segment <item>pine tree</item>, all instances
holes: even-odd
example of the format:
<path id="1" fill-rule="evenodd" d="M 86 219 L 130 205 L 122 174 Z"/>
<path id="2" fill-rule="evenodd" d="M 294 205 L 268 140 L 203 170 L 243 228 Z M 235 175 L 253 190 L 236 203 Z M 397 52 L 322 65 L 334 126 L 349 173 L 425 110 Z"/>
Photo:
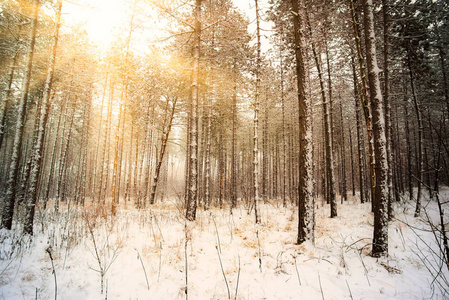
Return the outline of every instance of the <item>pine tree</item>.
<path id="1" fill-rule="evenodd" d="M 387 174 L 388 170 L 385 126 L 383 97 L 381 92 L 379 75 L 380 70 L 377 64 L 377 55 L 375 41 L 373 9 L 373 0 L 365 0 L 363 5 L 364 13 L 365 37 L 368 77 L 373 123 L 374 146 L 376 170 L 375 174 L 376 176 L 375 195 L 376 203 L 374 207 L 374 226 L 373 245 L 372 252 L 373 256 L 388 255 L 388 181 Z"/>
<path id="2" fill-rule="evenodd" d="M 26 68 L 24 78 L 22 84 L 21 95 L 18 107 L 16 126 L 14 138 L 9 172 L 6 185 L 6 190 L 2 215 L 2 219 L 1 228 L 11 229 L 12 227 L 13 216 L 16 199 L 16 188 L 19 171 L 19 163 L 21 156 L 21 151 L 24 129 L 24 124 L 31 80 L 31 73 L 33 65 L 34 49 L 36 41 L 39 9 L 40 7 L 38 0 L 27 3 L 31 6 L 34 6 L 34 10 L 33 17 L 31 21 L 31 26 L 30 43 L 28 47 L 26 62 Z"/>
<path id="3" fill-rule="evenodd" d="M 23 232 L 27 234 L 33 235 L 33 227 L 35 208 L 38 198 L 38 191 L 39 177 L 41 174 L 44 145 L 44 140 L 48 119 L 50 107 L 50 98 L 52 85 L 55 69 L 56 52 L 58 44 L 59 33 L 62 4 L 62 0 L 58 0 L 56 8 L 56 25 L 52 49 L 52 53 L 50 58 L 45 86 L 40 107 L 41 107 L 37 129 L 37 135 L 33 149 L 31 165 L 30 177 L 28 181 L 28 189 L 26 197 L 26 211 Z"/>
<path id="4" fill-rule="evenodd" d="M 299 165 L 300 169 L 299 184 L 299 209 L 298 234 L 297 243 L 300 244 L 306 241 L 314 241 L 314 229 L 315 225 L 314 214 L 313 176 L 312 147 L 312 136 L 311 103 L 307 96 L 305 89 L 305 82 L 306 76 L 303 51 L 305 51 L 304 41 L 305 37 L 303 30 L 303 21 L 300 17 L 300 6 L 302 12 L 304 9 L 302 0 L 291 0 L 295 38 L 296 77 L 297 81 L 297 90 L 299 113 L 299 127 L 300 141 Z"/>

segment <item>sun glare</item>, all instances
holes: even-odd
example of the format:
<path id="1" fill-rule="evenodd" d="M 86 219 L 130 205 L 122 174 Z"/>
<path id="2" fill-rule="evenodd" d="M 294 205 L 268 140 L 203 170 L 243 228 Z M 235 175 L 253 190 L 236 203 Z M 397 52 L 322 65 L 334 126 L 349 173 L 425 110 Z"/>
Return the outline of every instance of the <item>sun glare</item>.
<path id="1" fill-rule="evenodd" d="M 105 48 L 112 42 L 119 29 L 124 27 L 129 20 L 129 7 L 127 7 L 127 2 L 122 0 L 98 0 L 88 1 L 83 0 L 76 2 L 64 2 L 64 13 L 66 21 L 72 24 L 82 24 L 91 40 L 99 46 Z"/>

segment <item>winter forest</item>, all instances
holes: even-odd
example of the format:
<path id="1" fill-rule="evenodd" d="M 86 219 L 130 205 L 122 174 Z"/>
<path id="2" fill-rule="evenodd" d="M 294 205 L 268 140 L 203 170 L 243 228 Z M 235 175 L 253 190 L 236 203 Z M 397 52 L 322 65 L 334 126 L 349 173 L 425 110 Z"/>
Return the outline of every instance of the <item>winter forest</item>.
<path id="1" fill-rule="evenodd" d="M 449 63 L 449 2 L 444 0 L 94 0 L 1 0 L 0 9 L 0 299 L 449 299 Z"/>

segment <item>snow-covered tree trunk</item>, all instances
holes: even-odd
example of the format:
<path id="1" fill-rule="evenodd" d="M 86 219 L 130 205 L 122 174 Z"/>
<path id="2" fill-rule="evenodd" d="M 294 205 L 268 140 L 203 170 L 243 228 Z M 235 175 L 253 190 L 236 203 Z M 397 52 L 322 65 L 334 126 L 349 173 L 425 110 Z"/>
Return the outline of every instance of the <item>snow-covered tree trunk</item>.
<path id="1" fill-rule="evenodd" d="M 103 141 L 103 145 L 101 161 L 100 166 L 101 166 L 101 170 L 99 186 L 99 202 L 104 204 L 105 202 L 106 195 L 108 183 L 109 173 L 109 158 L 110 154 L 109 150 L 110 142 L 110 132 L 112 117 L 112 101 L 114 93 L 114 87 L 115 83 L 111 81 L 110 83 L 108 105 L 107 112 L 105 133 Z"/>
<path id="2" fill-rule="evenodd" d="M 98 132 L 98 136 L 96 144 L 97 145 L 95 154 L 94 163 L 94 164 L 91 187 L 91 196 L 93 201 L 97 196 L 97 192 L 96 185 L 98 177 L 101 176 L 96 173 L 100 171 L 99 170 L 98 163 L 100 147 L 101 135 L 102 130 L 103 114 L 104 101 L 106 96 L 106 91 L 108 82 L 109 72 L 107 72 L 102 94 L 101 106 L 99 118 Z"/>
<path id="3" fill-rule="evenodd" d="M 31 29 L 30 42 L 28 49 L 26 60 L 26 68 L 22 84 L 21 95 L 17 108 L 18 108 L 17 114 L 16 127 L 14 136 L 12 154 L 10 160 L 9 172 L 6 183 L 6 188 L 2 216 L 1 228 L 11 229 L 12 225 L 15 202 L 16 202 L 16 188 L 19 168 L 19 164 L 21 156 L 21 151 L 27 102 L 28 98 L 31 79 L 31 74 L 33 63 L 34 50 L 36 39 L 39 9 L 40 8 L 39 1 L 35 0 L 36 1 L 30 1 L 29 5 L 35 6 L 31 23 Z"/>
<path id="4" fill-rule="evenodd" d="M 334 111 L 333 104 L 334 102 L 333 97 L 332 78 L 331 74 L 332 72 L 330 60 L 330 55 L 328 47 L 327 28 L 324 32 L 325 35 L 324 40 L 324 47 L 326 58 L 327 71 L 328 93 L 327 105 L 328 107 L 327 111 L 330 136 L 330 142 L 332 154 L 332 159 L 331 161 L 333 172 L 332 180 L 330 175 L 327 178 L 327 199 L 331 206 L 331 210 L 334 209 L 335 211 L 335 217 L 337 214 L 337 209 L 335 191 L 336 187 L 335 178 L 335 173 L 336 157 L 334 145 L 335 145 L 334 132 Z M 330 27 L 330 22 L 325 14 L 325 23 Z M 335 204 L 331 204 L 333 200 L 334 198 Z M 320 55 L 320 65 L 322 65 Z M 326 149 L 326 155 L 329 155 Z M 329 168 L 327 168 L 327 172 L 329 172 Z M 330 195 L 334 192 L 334 196 Z M 331 180 L 335 181 L 332 184 Z"/>
<path id="5" fill-rule="evenodd" d="M 129 141 L 128 165 L 128 169 L 126 177 L 125 189 L 125 193 L 124 198 L 125 202 L 129 201 L 131 196 L 132 179 L 133 169 L 133 162 L 132 157 L 133 151 L 133 140 L 135 140 L 134 133 L 134 121 L 133 123 L 131 119 L 131 131 Z"/>
<path id="6" fill-rule="evenodd" d="M 10 72 L 8 75 L 8 81 L 6 89 L 4 92 L 3 100 L 1 100 L 0 105 L 0 149 L 2 148 L 5 132 L 6 118 L 9 107 L 9 103 L 11 99 L 12 93 L 12 86 L 14 78 L 15 71 L 17 67 L 18 58 L 19 56 L 17 51 L 16 51 L 13 57 Z"/>
<path id="7" fill-rule="evenodd" d="M 448 78 L 445 61 L 445 56 L 446 52 L 444 51 L 444 47 L 442 44 L 440 33 L 438 28 L 438 24 L 434 24 L 437 38 L 437 42 L 438 54 L 440 65 L 442 76 L 442 80 L 444 95 L 446 103 L 447 114 L 449 115 L 449 89 Z"/>
<path id="8" fill-rule="evenodd" d="M 164 158 L 165 153 L 168 140 L 173 122 L 176 106 L 178 98 L 176 96 L 172 101 L 171 112 L 166 112 L 169 116 L 167 124 L 164 127 L 163 133 L 161 137 L 161 148 L 157 159 L 157 163 L 151 190 L 150 199 L 150 204 L 154 204 L 157 187 L 161 169 Z M 167 103 L 169 100 L 167 97 Z"/>
<path id="9" fill-rule="evenodd" d="M 142 185 L 143 177 L 147 174 L 147 170 L 148 165 L 146 161 L 147 150 L 148 144 L 148 137 L 149 133 L 148 133 L 150 125 L 150 117 L 151 113 L 152 105 L 153 104 L 149 103 L 147 109 L 145 117 L 145 128 L 144 133 L 143 140 L 140 144 L 143 146 L 138 149 L 136 147 L 136 165 L 135 163 L 136 168 L 135 183 L 135 204 L 137 208 L 143 208 L 145 204 L 143 198 Z M 137 141 L 135 145 L 140 145 Z"/>
<path id="10" fill-rule="evenodd" d="M 374 203 L 376 202 L 375 195 L 375 166 L 374 149 L 374 145 L 372 123 L 372 117 L 368 101 L 368 92 L 365 68 L 362 54 L 360 38 L 358 28 L 357 16 L 355 10 L 354 5 L 354 1 L 350 0 L 350 8 L 353 27 L 356 50 L 360 71 L 361 83 L 359 87 L 358 85 L 358 90 L 361 102 L 365 120 L 368 136 L 368 153 L 369 159 L 370 189 L 372 201 L 372 209 L 374 209 Z"/>
<path id="11" fill-rule="evenodd" d="M 116 191 L 117 191 L 119 172 L 118 164 L 120 144 L 120 131 L 121 123 L 124 122 L 123 109 L 124 111 L 124 94 L 123 96 L 124 91 L 122 91 L 122 96 L 120 100 L 119 107 L 119 119 L 116 128 L 115 132 L 114 151 L 113 169 L 112 184 L 112 201 L 111 214 L 115 217 L 118 203 L 118 197 Z"/>
<path id="12" fill-rule="evenodd" d="M 72 140 L 71 138 L 73 133 L 74 128 L 74 124 L 76 105 L 72 105 L 74 106 L 72 110 L 68 132 L 66 135 L 65 142 L 61 144 L 61 152 L 59 157 L 58 168 L 58 175 L 56 193 L 57 191 L 55 206 L 56 213 L 59 209 L 59 205 L 60 201 L 65 201 L 66 185 L 67 185 L 66 176 L 66 171 L 67 158 Z M 65 122 L 63 132 L 65 132 L 66 123 Z M 61 140 L 64 141 L 64 138 Z M 70 90 L 69 93 L 70 96 Z"/>
<path id="13" fill-rule="evenodd" d="M 372 255 L 376 256 L 388 254 L 388 181 L 387 174 L 388 170 L 387 153 L 386 136 L 385 131 L 384 106 L 379 77 L 380 70 L 377 63 L 377 57 L 375 41 L 374 21 L 373 12 L 373 0 L 364 0 L 364 14 L 366 51 L 368 75 L 369 88 L 371 99 L 371 104 L 373 124 L 375 162 L 375 173 L 376 177 L 375 194 L 376 203 L 374 208 L 374 229 Z"/>
<path id="14" fill-rule="evenodd" d="M 287 203 L 286 204 L 287 176 L 287 143 L 285 117 L 285 102 L 284 81 L 284 77 L 283 52 L 281 48 L 280 53 L 280 76 L 281 98 L 282 120 L 282 144 L 283 152 L 282 175 L 282 196 L 283 206 L 286 207 Z"/>
<path id="15" fill-rule="evenodd" d="M 226 164 L 225 159 L 226 159 L 225 152 L 224 140 L 223 136 L 224 136 L 223 128 L 220 128 L 218 134 L 219 135 L 218 139 L 219 143 L 218 150 L 218 185 L 217 183 L 218 189 L 218 200 L 219 208 L 222 209 L 223 207 L 224 194 L 225 174 L 225 168 Z"/>
<path id="16" fill-rule="evenodd" d="M 354 162 L 353 147 L 352 132 L 351 127 L 349 127 L 349 137 L 350 147 L 349 145 L 350 151 L 350 156 L 351 174 L 351 179 L 352 191 L 352 195 L 355 196 L 355 179 L 354 166 Z"/>
<path id="17" fill-rule="evenodd" d="M 211 196 L 211 163 L 210 154 L 211 146 L 212 124 L 212 100 L 210 97 L 207 109 L 206 120 L 207 127 L 206 131 L 206 139 L 205 162 L 205 197 L 204 202 L 206 211 L 209 207 L 211 199 L 210 194 Z"/>
<path id="18" fill-rule="evenodd" d="M 254 142 L 253 155 L 253 180 L 254 198 L 255 220 L 256 224 L 260 223 L 259 196 L 259 143 L 258 131 L 259 119 L 260 91 L 260 81 L 261 59 L 261 51 L 260 28 L 260 20 L 259 13 L 258 0 L 255 0 L 256 20 L 257 51 L 256 64 L 256 84 L 254 108 L 254 134 L 253 138 Z"/>
<path id="19" fill-rule="evenodd" d="M 346 169 L 346 159 L 345 155 L 346 149 L 344 131 L 343 113 L 342 110 L 342 103 L 340 100 L 340 114 L 341 134 L 341 165 L 342 163 L 341 169 L 342 175 L 341 179 L 342 183 L 342 187 L 341 204 L 342 202 L 347 200 L 347 190 Z"/>
<path id="20" fill-rule="evenodd" d="M 111 211 L 112 215 L 116 215 L 116 206 L 118 205 L 120 196 L 119 190 L 120 190 L 121 167 L 123 148 L 123 140 L 124 130 L 126 102 L 128 91 L 128 63 L 130 48 L 131 39 L 133 31 L 133 25 L 136 9 L 137 0 L 133 0 L 133 5 L 132 12 L 129 24 L 129 27 L 125 44 L 124 70 L 122 76 L 122 83 L 123 85 L 120 98 L 119 109 L 119 118 L 118 123 L 116 127 L 115 139 L 114 158 L 113 175 L 112 184 L 112 206 Z M 120 138 L 120 129 L 122 127 L 122 135 Z"/>
<path id="21" fill-rule="evenodd" d="M 26 206 L 23 233 L 33 235 L 33 227 L 35 208 L 38 198 L 38 182 L 41 171 L 44 146 L 44 140 L 50 108 L 50 98 L 53 79 L 55 68 L 56 54 L 58 43 L 60 23 L 62 4 L 62 0 L 58 0 L 56 8 L 56 18 L 55 22 L 56 26 L 55 30 L 51 56 L 48 65 L 47 76 L 40 106 L 39 118 L 37 128 L 37 137 L 35 137 L 35 144 L 33 145 L 31 167 L 30 176 L 28 182 L 28 186 L 26 196 Z"/>
<path id="22" fill-rule="evenodd" d="M 136 134 L 135 141 L 135 154 L 133 178 L 132 189 L 131 193 L 134 200 L 134 205 L 139 208 L 138 191 L 138 187 L 139 167 L 139 138 L 138 134 Z"/>
<path id="23" fill-rule="evenodd" d="M 91 149 L 90 144 L 89 134 L 91 125 L 91 119 L 92 101 L 89 101 L 89 103 L 85 104 L 84 108 L 83 117 L 83 129 L 81 145 L 81 153 L 77 154 L 80 156 L 80 164 L 79 179 L 80 183 L 79 192 L 75 195 L 76 203 L 82 206 L 85 204 L 87 181 L 89 177 L 88 172 L 87 166 L 87 162 L 89 154 L 89 150 Z"/>
<path id="24" fill-rule="evenodd" d="M 262 191 L 263 195 L 262 196 L 265 204 L 268 199 L 268 185 L 269 187 L 268 179 L 269 181 L 268 166 L 269 162 L 268 155 L 269 142 L 268 137 L 268 92 L 266 88 L 265 97 L 265 102 L 263 107 L 264 109 L 264 114 L 262 130 L 263 131 L 262 136 L 262 153 L 263 151 L 262 158 Z"/>
<path id="25" fill-rule="evenodd" d="M 120 119 L 122 120 L 121 123 L 120 139 L 119 144 L 120 144 L 119 148 L 118 167 L 117 173 L 118 171 L 117 178 L 117 192 L 116 190 L 117 204 L 118 202 L 119 204 L 122 185 L 122 181 L 123 177 L 126 177 L 126 162 L 125 162 L 123 157 L 124 155 L 125 127 L 127 112 L 127 107 L 125 104 L 122 110 Z"/>
<path id="26" fill-rule="evenodd" d="M 231 210 L 236 208 L 237 202 L 237 69 L 235 64 L 234 68 L 233 81 L 234 86 L 233 87 L 233 94 L 232 98 L 233 102 L 232 105 L 232 151 L 231 156 L 232 154 L 231 161 Z"/>
<path id="27" fill-rule="evenodd" d="M 411 92 L 415 111 L 418 128 L 418 138 L 417 149 L 418 153 L 417 158 L 417 193 L 416 200 L 415 217 L 419 216 L 421 208 L 422 186 L 423 182 L 424 162 L 423 139 L 423 124 L 421 108 L 418 100 L 415 85 L 415 81 L 411 61 L 411 52 L 412 50 L 409 42 L 407 45 L 407 62 L 409 71 Z"/>
<path id="28" fill-rule="evenodd" d="M 150 122 L 148 128 L 149 128 L 148 133 L 145 144 L 147 150 L 144 153 L 144 164 L 146 167 L 141 174 L 141 184 L 143 181 L 143 190 L 141 190 L 141 203 L 144 208 L 148 203 L 149 198 L 150 180 L 154 159 L 153 151 L 157 148 L 152 146 L 154 145 L 155 131 L 153 129 L 155 125 L 155 112 L 156 108 L 155 105 L 151 105 L 151 114 L 149 118 Z"/>
<path id="29" fill-rule="evenodd" d="M 407 185 L 409 193 L 409 201 L 413 201 L 413 183 L 412 179 L 413 175 L 412 170 L 412 148 L 410 138 L 410 132 L 409 117 L 408 106 L 407 91 L 405 91 L 404 96 L 404 102 L 405 130 L 405 137 L 407 152 Z"/>
<path id="30" fill-rule="evenodd" d="M 190 155 L 189 156 L 189 166 L 188 187 L 187 193 L 186 214 L 186 219 L 193 222 L 196 218 L 197 199 L 198 189 L 198 109 L 199 93 L 198 89 L 199 79 L 199 66 L 200 54 L 201 32 L 201 25 L 200 21 L 201 11 L 201 0 L 195 0 L 194 17 L 195 21 L 194 28 L 194 35 L 193 39 L 194 43 L 193 50 L 193 57 L 191 93 L 191 120 L 189 140 Z"/>
<path id="31" fill-rule="evenodd" d="M 301 2 L 301 10 L 303 10 L 303 2 L 298 0 L 291 0 L 295 39 L 295 54 L 296 62 L 297 90 L 299 114 L 299 127 L 300 143 L 299 162 L 300 173 L 299 180 L 299 213 L 297 244 L 301 244 L 305 241 L 310 241 L 314 242 L 314 232 L 315 222 L 314 218 L 313 171 L 313 163 L 312 159 L 313 155 L 312 140 L 312 126 L 311 105 L 310 101 L 307 97 L 305 89 L 305 85 L 306 75 L 303 54 L 306 48 L 304 44 L 305 37 L 303 30 L 302 21 L 300 17 L 299 6 Z"/>
<path id="32" fill-rule="evenodd" d="M 64 110 L 62 107 L 61 110 L 59 114 L 58 122 L 56 128 L 55 137 L 51 154 L 50 168 L 46 188 L 44 195 L 44 203 L 43 207 L 45 211 L 48 202 L 49 200 L 50 192 L 53 181 L 55 171 L 57 147 L 58 143 L 57 142 L 59 139 L 59 135 L 62 118 L 63 118 Z"/>
<path id="33" fill-rule="evenodd" d="M 312 50 L 316 67 L 318 72 L 318 76 L 320 84 L 321 96 L 323 107 L 323 111 L 325 131 L 325 140 L 326 158 L 325 162 L 326 166 L 326 171 L 328 178 L 328 193 L 331 211 L 330 214 L 330 218 L 337 217 L 337 205 L 335 191 L 334 163 L 333 159 L 332 142 L 331 122 L 330 115 L 330 107 L 327 101 L 326 93 L 325 91 L 323 74 L 321 64 L 321 60 L 317 52 L 312 31 L 311 26 L 307 12 L 306 11 L 307 26 L 309 31 L 310 39 L 311 37 Z"/>
<path id="34" fill-rule="evenodd" d="M 388 162 L 389 170 L 388 168 L 389 206 L 389 212 L 390 218 L 392 213 L 392 204 L 394 189 L 396 189 L 394 185 L 393 176 L 393 171 L 395 167 L 393 163 L 393 153 L 392 149 L 393 139 L 393 128 L 391 122 L 391 104 L 389 86 L 390 88 L 389 75 L 389 29 L 390 25 L 389 10 L 389 5 L 388 0 L 382 0 L 383 28 L 383 59 L 384 89 L 383 94 L 385 106 L 385 117 L 388 157 Z"/>

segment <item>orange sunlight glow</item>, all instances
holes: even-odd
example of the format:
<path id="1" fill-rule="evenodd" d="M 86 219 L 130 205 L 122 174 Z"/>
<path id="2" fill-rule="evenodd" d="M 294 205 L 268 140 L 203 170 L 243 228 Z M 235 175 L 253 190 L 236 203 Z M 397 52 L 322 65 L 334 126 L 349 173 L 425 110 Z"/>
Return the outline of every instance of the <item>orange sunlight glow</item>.
<path id="1" fill-rule="evenodd" d="M 68 24 L 82 24 L 90 39 L 101 48 L 107 48 L 111 43 L 119 32 L 124 27 L 129 26 L 129 18 L 132 4 L 127 1 L 121 0 L 95 0 L 91 1 L 87 0 L 80 0 L 78 1 L 65 1 L 63 5 L 63 10 L 64 18 Z"/>

